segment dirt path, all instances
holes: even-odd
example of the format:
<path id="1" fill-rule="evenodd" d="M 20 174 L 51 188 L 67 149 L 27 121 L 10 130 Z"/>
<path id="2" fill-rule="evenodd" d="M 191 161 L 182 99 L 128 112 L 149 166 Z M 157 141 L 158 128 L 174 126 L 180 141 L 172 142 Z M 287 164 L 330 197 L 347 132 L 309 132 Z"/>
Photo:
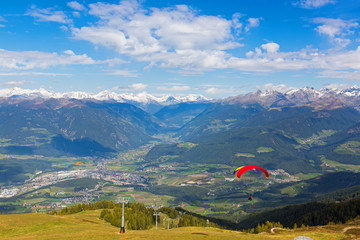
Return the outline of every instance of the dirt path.
<path id="1" fill-rule="evenodd" d="M 275 229 L 289 231 L 287 229 L 275 227 L 271 229 L 271 233 L 276 233 L 274 231 Z"/>
<path id="2" fill-rule="evenodd" d="M 360 229 L 360 226 L 351 226 L 349 227 L 345 227 L 342 231 L 342 233 L 344 233 L 349 230 L 352 229 Z"/>

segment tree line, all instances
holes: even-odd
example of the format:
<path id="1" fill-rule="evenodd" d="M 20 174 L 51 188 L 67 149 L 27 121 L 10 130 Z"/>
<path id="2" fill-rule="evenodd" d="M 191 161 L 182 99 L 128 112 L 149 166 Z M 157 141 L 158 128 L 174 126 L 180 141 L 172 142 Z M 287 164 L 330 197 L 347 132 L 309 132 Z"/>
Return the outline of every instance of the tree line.
<path id="1" fill-rule="evenodd" d="M 151 208 L 146 208 L 143 204 L 137 203 L 126 203 L 124 211 L 124 216 L 126 220 L 126 228 L 130 230 L 143 230 L 151 228 L 155 222 L 153 215 L 155 209 Z M 122 207 L 116 204 L 112 210 L 107 209 L 103 209 L 100 215 L 100 219 L 104 219 L 107 222 L 116 227 L 121 227 Z"/>
<path id="2" fill-rule="evenodd" d="M 173 208 L 163 207 L 157 210 L 167 217 L 172 226 L 177 225 L 178 227 L 191 226 L 206 226 L 222 228 L 234 230 L 240 230 L 253 233 L 257 233 L 269 230 L 273 227 L 278 227 L 295 228 L 300 227 L 344 223 L 360 216 L 360 199 L 355 199 L 345 202 L 327 204 L 319 202 L 315 202 L 290 206 L 252 215 L 239 223 L 236 223 L 226 220 L 203 216 L 199 214 L 193 213 L 179 207 Z M 47 212 L 52 215 L 55 214 L 63 215 L 72 214 L 87 210 L 103 209 L 99 217 L 114 226 L 121 227 L 122 205 L 111 201 L 101 201 L 96 203 L 80 204 L 64 208 L 58 212 L 54 210 Z M 126 223 L 126 228 L 131 230 L 150 229 L 155 223 L 154 209 L 146 207 L 143 203 L 127 203 L 124 210 Z M 161 218 L 157 219 L 161 222 Z"/>
<path id="3" fill-rule="evenodd" d="M 99 218 L 104 220 L 114 226 L 121 227 L 122 208 L 122 204 L 115 203 L 111 201 L 104 200 L 95 203 L 79 204 L 61 209 L 60 211 L 53 210 L 46 212 L 51 215 L 65 215 L 74 214 L 82 211 L 89 210 L 103 209 L 100 214 Z M 125 203 L 124 213 L 126 229 L 133 230 L 142 230 L 151 228 L 155 223 L 155 216 L 153 215 L 155 211 L 153 208 L 147 208 L 144 204 L 138 203 Z M 185 210 L 179 211 L 173 208 L 163 207 L 156 211 L 163 213 L 167 218 L 171 220 L 171 226 L 177 225 L 178 227 L 191 226 L 198 226 L 221 227 L 225 228 L 227 226 L 222 226 L 210 221 L 208 225 L 206 218 L 200 215 L 194 215 Z M 158 222 L 162 221 L 159 217 Z"/>
<path id="4" fill-rule="evenodd" d="M 314 202 L 303 204 L 289 206 L 255 214 L 239 222 L 239 225 L 243 226 L 245 229 L 256 228 L 259 223 L 261 224 L 267 221 L 275 222 L 279 222 L 286 227 L 294 228 L 294 226 L 313 226 L 326 225 L 330 223 L 334 223 L 339 224 L 344 223 L 353 219 L 360 215 L 360 199 L 354 199 L 344 202 L 336 202 L 330 203 Z"/>

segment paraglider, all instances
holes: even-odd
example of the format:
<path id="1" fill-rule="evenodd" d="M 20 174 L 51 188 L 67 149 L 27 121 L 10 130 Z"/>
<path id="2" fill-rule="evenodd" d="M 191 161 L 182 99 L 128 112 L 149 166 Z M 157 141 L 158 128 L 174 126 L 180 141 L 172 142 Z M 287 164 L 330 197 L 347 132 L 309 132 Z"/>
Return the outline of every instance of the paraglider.
<path id="1" fill-rule="evenodd" d="M 238 168 L 232 173 L 234 174 L 240 169 L 244 167 L 245 166 L 242 166 Z M 255 168 L 251 169 L 253 170 L 257 173 L 258 173 L 256 169 Z"/>
<path id="2" fill-rule="evenodd" d="M 76 164 L 77 166 L 80 162 L 81 163 L 85 164 L 86 163 L 82 161 L 78 161 Z"/>
<path id="3" fill-rule="evenodd" d="M 252 170 L 257 169 L 258 169 L 262 171 L 265 174 L 266 178 L 269 178 L 269 176 L 268 172 L 264 169 L 258 166 L 254 165 L 246 165 L 248 166 L 243 166 L 239 168 L 236 169 L 233 174 L 235 174 L 237 171 L 237 177 L 240 178 L 241 178 L 242 174 L 249 170 L 254 169 Z"/>
<path id="4" fill-rule="evenodd" d="M 241 177 L 246 171 L 253 170 L 256 172 L 257 172 L 256 169 L 258 169 L 262 171 L 265 174 L 266 178 L 269 178 L 269 176 L 268 172 L 264 169 L 258 166 L 254 165 L 246 165 L 248 166 L 243 166 L 236 169 L 233 173 L 234 174 L 236 174 L 238 178 L 242 178 Z M 248 201 L 252 201 L 253 199 L 253 194 L 252 194 L 248 196 Z M 247 183 L 244 184 L 245 188 L 247 188 Z"/>

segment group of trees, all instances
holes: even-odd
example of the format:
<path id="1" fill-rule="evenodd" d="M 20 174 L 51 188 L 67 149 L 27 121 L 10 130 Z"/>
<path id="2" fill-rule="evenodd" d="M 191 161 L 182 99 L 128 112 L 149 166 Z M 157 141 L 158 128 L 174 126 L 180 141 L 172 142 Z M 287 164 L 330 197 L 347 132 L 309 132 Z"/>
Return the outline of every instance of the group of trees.
<path id="1" fill-rule="evenodd" d="M 228 229 L 235 230 L 240 230 L 241 228 L 239 225 L 231 221 L 223 219 L 221 219 L 213 217 L 205 216 L 188 211 L 180 207 L 175 207 L 176 210 L 182 213 L 183 218 L 181 226 L 205 226 L 200 224 L 202 224 L 207 220 L 209 220 L 210 224 L 210 226 L 215 227 Z M 200 225 L 195 225 L 195 224 L 199 224 Z"/>
<path id="2" fill-rule="evenodd" d="M 155 222 L 153 215 L 154 211 L 153 208 L 146 208 L 143 204 L 137 203 L 129 203 L 125 205 L 124 214 L 126 221 L 126 228 L 130 230 L 140 230 L 149 229 Z M 100 215 L 100 219 L 104 219 L 107 223 L 108 222 L 112 225 L 117 227 L 121 227 L 122 207 L 116 206 L 112 210 L 106 209 L 102 210 Z"/>
<path id="3" fill-rule="evenodd" d="M 360 199 L 355 199 L 346 202 L 325 204 L 316 202 L 291 206 L 262 213 L 251 216 L 240 223 L 234 223 L 226 220 L 209 217 L 204 216 L 190 212 L 178 207 L 174 208 L 163 207 L 157 210 L 171 220 L 172 225 L 176 224 L 180 227 L 189 226 L 207 226 L 237 230 L 241 230 L 252 233 L 259 233 L 270 229 L 274 227 L 281 227 L 293 228 L 309 226 L 325 225 L 331 223 L 344 223 L 360 215 Z M 57 214 L 61 215 L 72 214 L 87 210 L 103 209 L 100 214 L 100 218 L 117 227 L 121 227 L 122 205 L 109 201 L 100 201 L 100 202 L 85 204 L 78 204 L 70 207 L 64 208 L 59 212 L 53 210 L 47 214 Z M 126 223 L 126 228 L 132 230 L 148 229 L 155 224 L 155 218 L 154 214 L 155 210 L 140 203 L 127 203 L 124 210 Z M 209 219 L 209 224 L 206 223 Z"/>
<path id="4" fill-rule="evenodd" d="M 167 215 L 169 218 L 174 219 L 178 217 L 179 217 L 180 213 L 180 212 L 173 208 L 165 207 L 163 207 L 158 210 L 158 211 Z"/>
<path id="5" fill-rule="evenodd" d="M 102 219 L 114 226 L 121 227 L 122 206 L 121 204 L 117 204 L 111 201 L 100 201 L 95 203 L 79 204 L 64 208 L 58 212 L 54 210 L 46 212 L 51 215 L 63 215 L 74 214 L 82 211 L 89 210 L 103 209 L 100 214 L 100 219 Z M 155 216 L 153 215 L 155 211 L 153 208 L 148 208 L 144 205 L 140 203 L 126 203 L 124 211 L 126 229 L 133 230 L 149 229 L 153 225 L 155 224 Z M 184 226 L 206 226 L 206 217 L 188 212 L 180 208 L 177 210 L 173 208 L 163 207 L 157 211 L 171 219 L 171 227 L 176 223 L 179 227 Z M 227 227 L 225 226 L 221 226 L 210 221 L 209 226 L 214 227 Z M 161 221 L 159 217 L 157 221 Z"/>
<path id="6" fill-rule="evenodd" d="M 158 211 L 165 214 L 171 219 L 172 219 L 172 223 L 177 222 L 178 227 L 193 226 L 201 226 L 206 227 L 204 226 L 215 227 L 223 227 L 225 226 L 220 226 L 211 221 L 210 220 L 208 225 L 207 222 L 208 218 L 205 217 L 200 215 L 193 214 L 181 208 L 175 208 L 177 209 L 167 207 L 163 207 L 158 210 Z M 174 220 L 177 219 L 179 220 Z"/>
<path id="7" fill-rule="evenodd" d="M 314 202 L 290 206 L 260 213 L 251 216 L 238 223 L 246 229 L 255 228 L 260 223 L 264 223 L 267 221 L 278 222 L 278 221 L 286 227 L 303 226 L 301 225 L 312 226 L 325 225 L 331 222 L 336 223 L 344 223 L 360 215 L 360 199 L 355 199 L 345 202 L 336 202 L 325 204 L 327 203 Z"/>
<path id="8" fill-rule="evenodd" d="M 243 230 L 244 232 L 253 233 L 259 233 L 267 231 L 273 228 L 283 228 L 283 225 L 278 222 L 275 223 L 273 222 L 266 221 L 265 224 L 258 224 L 256 228 L 254 228 Z"/>
<path id="9" fill-rule="evenodd" d="M 61 209 L 61 210 L 62 211 L 58 212 L 55 210 L 54 210 L 47 212 L 48 214 L 53 215 L 63 215 L 74 214 L 83 211 L 87 210 L 106 209 L 113 209 L 115 205 L 120 205 L 118 204 L 113 203 L 115 202 L 103 200 L 105 201 L 97 201 L 99 202 L 85 204 L 85 203 L 75 205 Z"/>
<path id="10" fill-rule="evenodd" d="M 199 218 L 189 214 L 183 214 L 180 219 L 179 222 L 178 226 L 180 227 L 189 226 L 200 226 L 204 227 L 206 226 L 215 227 L 219 227 L 218 225 L 210 221 L 208 225 L 207 222 L 205 219 Z"/>

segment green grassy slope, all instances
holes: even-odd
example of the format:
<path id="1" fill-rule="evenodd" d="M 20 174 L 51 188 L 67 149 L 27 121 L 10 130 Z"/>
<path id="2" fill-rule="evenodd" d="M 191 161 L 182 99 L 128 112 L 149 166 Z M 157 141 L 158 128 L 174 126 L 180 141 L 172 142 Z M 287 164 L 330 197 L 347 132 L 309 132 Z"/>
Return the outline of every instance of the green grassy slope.
<path id="1" fill-rule="evenodd" d="M 28 214 L 0 215 L 0 239 L 11 239 L 76 239 L 78 240 L 83 239 L 135 239 L 160 240 L 164 239 L 183 240 L 190 240 L 205 239 L 214 240 L 233 239 L 252 240 L 269 239 L 284 240 L 293 239 L 298 236 L 307 236 L 317 240 L 327 240 L 350 239 L 351 236 L 360 236 L 358 221 L 351 224 L 341 225 L 333 225 L 321 227 L 315 227 L 293 230 L 287 230 L 275 229 L 274 233 L 266 232 L 259 234 L 252 234 L 213 228 L 186 227 L 167 230 L 163 225 L 159 225 L 158 232 L 153 228 L 149 230 L 129 230 L 125 235 L 118 235 L 119 229 L 99 219 L 100 210 L 82 212 L 77 214 L 61 216 L 52 216 L 44 214 Z"/>

